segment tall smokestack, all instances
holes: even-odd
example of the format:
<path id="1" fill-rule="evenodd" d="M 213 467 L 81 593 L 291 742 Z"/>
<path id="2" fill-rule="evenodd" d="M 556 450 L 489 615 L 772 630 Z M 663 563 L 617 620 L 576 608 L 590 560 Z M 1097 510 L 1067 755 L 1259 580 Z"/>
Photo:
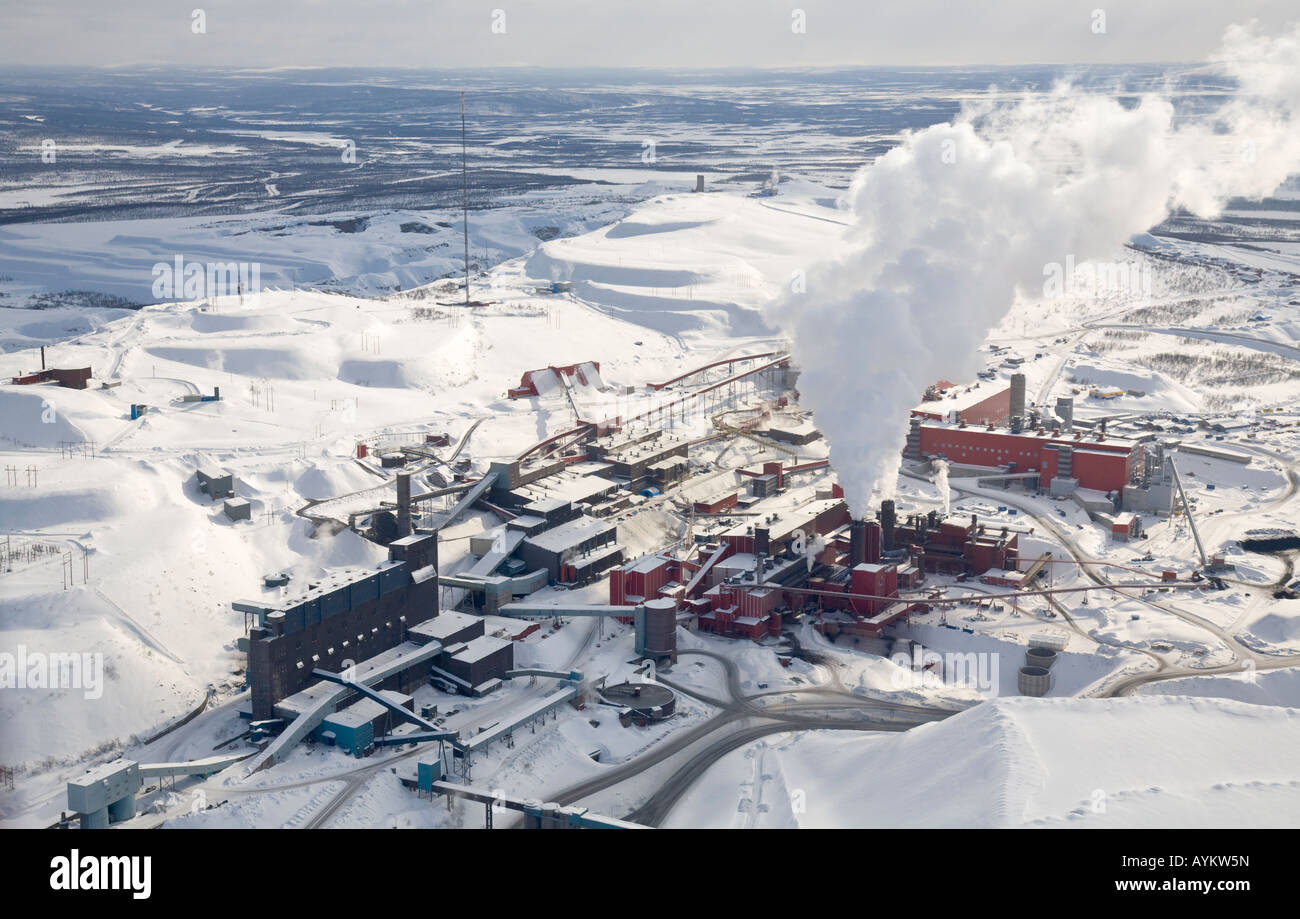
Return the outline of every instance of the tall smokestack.
<path id="1" fill-rule="evenodd" d="M 916 460 L 921 458 L 921 419 L 918 417 L 911 417 L 909 424 L 909 430 L 906 443 L 906 456 L 910 459 Z"/>
<path id="2" fill-rule="evenodd" d="M 894 542 L 896 519 L 895 502 L 891 499 L 885 499 L 881 504 L 882 549 L 887 552 L 894 548 Z"/>
<path id="3" fill-rule="evenodd" d="M 1025 411 L 1025 395 L 1026 379 L 1024 373 L 1013 373 L 1010 379 L 1010 404 L 1009 417 L 1014 418 L 1019 418 L 1023 416 Z"/>
<path id="4" fill-rule="evenodd" d="M 867 539 L 866 528 L 866 520 L 855 520 L 851 522 L 850 533 L 850 541 L 849 564 L 851 568 L 866 562 L 866 543 Z"/>
<path id="5" fill-rule="evenodd" d="M 1063 429 L 1068 432 L 1073 431 L 1073 397 L 1058 397 L 1056 404 L 1055 413 L 1061 421 Z"/>
<path id="6" fill-rule="evenodd" d="M 398 539 L 412 534 L 412 527 L 410 473 L 398 472 L 396 479 L 397 502 L 398 508 L 397 518 L 398 528 Z"/>

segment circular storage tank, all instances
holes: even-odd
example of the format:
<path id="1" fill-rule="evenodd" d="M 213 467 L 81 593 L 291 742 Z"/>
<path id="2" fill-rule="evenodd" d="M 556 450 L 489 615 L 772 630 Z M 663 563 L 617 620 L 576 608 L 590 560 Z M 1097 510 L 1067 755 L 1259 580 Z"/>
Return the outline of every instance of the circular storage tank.
<path id="1" fill-rule="evenodd" d="M 1018 678 L 1018 689 L 1022 695 L 1039 697 L 1047 694 L 1051 687 L 1051 677 L 1049 672 L 1045 667 L 1031 666 L 1025 666 L 1019 669 Z"/>
<path id="2" fill-rule="evenodd" d="M 676 651 L 676 628 L 677 602 L 670 598 L 655 598 L 645 602 L 644 624 L 643 631 L 637 636 L 642 639 L 640 647 L 636 649 L 638 653 L 648 656 L 667 656 L 674 655 Z"/>
<path id="3" fill-rule="evenodd" d="M 1037 667 L 1048 669 L 1053 665 L 1057 657 L 1056 653 L 1053 649 L 1038 647 L 1032 647 L 1026 650 L 1026 658 L 1025 662 L 1026 666 Z"/>
<path id="4" fill-rule="evenodd" d="M 602 699 L 607 703 L 623 707 L 624 713 L 619 717 L 626 723 L 646 724 L 659 721 L 669 717 L 675 712 L 675 695 L 669 688 L 657 683 L 624 683 L 605 687 L 599 691 Z"/>
<path id="5" fill-rule="evenodd" d="M 266 619 L 267 626 L 270 628 L 273 634 L 278 636 L 284 634 L 286 619 L 286 614 L 282 611 L 274 611 L 267 614 Z"/>

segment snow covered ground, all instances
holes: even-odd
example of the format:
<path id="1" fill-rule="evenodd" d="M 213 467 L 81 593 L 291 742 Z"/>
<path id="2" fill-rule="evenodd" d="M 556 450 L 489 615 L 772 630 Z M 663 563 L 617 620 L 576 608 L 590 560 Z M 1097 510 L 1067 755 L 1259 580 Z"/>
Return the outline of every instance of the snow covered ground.
<path id="1" fill-rule="evenodd" d="M 901 735 L 868 736 L 817 732 L 774 736 L 729 754 L 689 791 L 666 826 L 783 828 L 856 827 L 1295 827 L 1300 809 L 1300 781 L 1293 765 L 1300 752 L 1299 711 L 1223 700 L 1162 697 L 1147 699 L 1078 700 L 999 699 L 936 724 L 921 726 Z"/>
<path id="2" fill-rule="evenodd" d="M 16 260 L 14 288 L 92 288 L 132 299 L 162 250 L 202 259 L 227 257 L 232 226 L 256 235 L 276 267 L 259 297 L 225 297 L 124 309 L 0 309 L 0 377 L 36 370 L 42 344 L 50 366 L 94 368 L 90 389 L 0 386 L 0 455 L 8 477 L 0 496 L 0 520 L 18 560 L 0 578 L 4 646 L 104 655 L 104 693 L 92 701 L 77 691 L 0 691 L 5 764 L 17 767 L 19 790 L 0 800 L 3 823 L 39 826 L 58 816 L 66 779 L 119 754 L 151 761 L 205 755 L 241 731 L 234 704 L 243 680 L 234 599 L 263 596 L 262 575 L 287 570 L 299 579 L 383 559 L 383 550 L 346 530 L 333 535 L 298 514 L 311 500 L 337 519 L 392 492 L 388 471 L 355 456 L 357 442 L 393 442 L 446 432 L 456 441 L 480 419 L 462 454 L 476 472 L 574 424 L 574 410 L 561 388 L 518 401 L 505 396 L 527 370 L 597 360 L 605 390 L 581 386 L 572 398 L 583 419 L 629 416 L 664 403 L 644 386 L 718 358 L 781 348 L 761 310 L 844 232 L 834 187 L 791 175 L 775 197 L 750 197 L 753 186 L 697 193 L 641 184 L 584 201 L 571 189 L 494 210 L 475 226 L 474 252 L 484 255 L 472 292 L 486 306 L 460 307 L 457 291 L 411 286 L 454 271 L 456 231 L 446 213 L 391 211 L 355 233 L 305 222 L 278 238 L 271 218 L 172 218 L 6 227 L 2 245 Z M 833 731 L 775 735 L 724 756 L 672 810 L 669 825 L 750 826 L 892 825 L 1300 825 L 1296 669 L 1257 665 L 1256 682 L 1189 672 L 1229 664 L 1246 652 L 1300 653 L 1300 602 L 1272 597 L 1291 562 L 1234 548 L 1246 528 L 1296 525 L 1297 404 L 1295 287 L 1300 251 L 1259 258 L 1236 247 L 1160 238 L 1149 247 L 1180 262 L 1155 260 L 1155 300 L 1025 300 L 989 339 L 1023 357 L 1032 400 L 1044 406 L 1073 391 L 1079 417 L 1131 418 L 1148 411 L 1229 424 L 1277 407 L 1278 428 L 1236 429 L 1214 444 L 1250 452 L 1251 464 L 1180 455 L 1208 551 L 1227 553 L 1239 569 L 1227 592 L 1066 595 L 1073 631 L 1041 603 L 957 613 L 918 616 L 897 634 L 937 651 L 979 651 L 1004 661 L 991 699 L 945 721 L 896 735 Z M 306 746 L 250 784 L 224 775 L 152 799 L 178 826 L 307 825 L 342 791 L 356 787 L 329 825 L 461 826 L 481 820 L 475 809 L 422 803 L 393 778 L 415 760 L 396 752 L 365 762 Z M 556 723 L 491 752 L 476 766 L 475 781 L 540 797 L 633 760 L 718 714 L 709 703 L 683 695 L 674 720 L 648 729 L 622 729 L 611 709 L 565 710 Z M 899 479 L 900 512 L 952 507 L 1032 529 L 1024 543 L 1067 559 L 1065 540 L 1112 575 L 1149 552 L 1141 571 L 1190 570 L 1196 552 L 1184 521 L 1144 519 L 1148 540 L 1118 545 L 1076 506 L 956 479 L 947 497 L 926 481 Z M 714 651 L 735 662 L 743 691 L 818 687 L 932 703 L 975 696 L 912 686 L 881 656 L 808 638 L 829 663 L 781 669 L 769 647 L 684 635 L 681 646 Z M 519 643 L 518 660 L 622 679 L 631 676 L 631 630 L 577 620 Z M 1026 642 L 1045 628 L 1068 635 L 1051 697 L 1011 699 Z M 619 523 L 629 547 L 646 552 L 683 533 L 686 523 L 662 500 L 645 503 Z M 454 724 L 472 731 L 532 697 L 533 689 L 513 685 L 486 700 L 451 700 L 426 686 L 416 700 L 460 708 Z M 196 488 L 198 467 L 230 470 L 253 519 L 233 523 Z M 1228 363 L 1218 369 L 1163 359 L 1189 330 L 1219 336 Z M 741 440 L 701 448 L 695 455 L 712 476 L 775 454 Z M 466 565 L 468 537 L 498 523 L 479 511 L 444 534 L 446 571 Z M 721 670 L 682 658 L 674 678 L 706 697 L 726 692 Z M 1150 673 L 1160 660 L 1176 680 L 1148 683 L 1135 698 L 1095 699 L 1121 679 Z M 210 711 L 154 745 L 140 741 L 196 708 L 212 692 Z M 617 800 L 634 806 L 655 789 L 650 777 L 626 782 Z M 707 416 L 666 420 L 673 437 L 709 432 Z M 1053 572 L 1058 586 L 1089 584 L 1078 564 Z M 1103 404 L 1086 393 L 1109 386 L 1126 394 Z M 188 815 L 199 791 L 218 807 Z M 565 294 L 536 293 L 555 280 L 572 283 Z M 220 402 L 182 402 L 220 387 Z M 133 257 L 105 259 L 130 237 Z M 1107 336 L 1140 324 L 1143 338 Z M 999 378 L 1014 371 L 989 352 Z M 601 603 L 600 583 L 579 596 Z M 824 442 L 800 450 L 822 459 Z M 421 220 L 431 233 L 400 229 Z M 133 422 L 131 404 L 150 406 Z"/>

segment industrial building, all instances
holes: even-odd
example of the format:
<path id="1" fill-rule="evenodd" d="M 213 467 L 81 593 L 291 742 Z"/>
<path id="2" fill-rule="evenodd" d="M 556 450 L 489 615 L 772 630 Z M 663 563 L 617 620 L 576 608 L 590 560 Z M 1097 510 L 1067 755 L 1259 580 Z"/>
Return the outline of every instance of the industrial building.
<path id="1" fill-rule="evenodd" d="M 770 424 L 766 432 L 767 437 L 775 441 L 800 446 L 806 445 L 822 438 L 821 432 L 808 420 L 794 422 L 782 422 Z"/>
<path id="2" fill-rule="evenodd" d="M 926 390 L 923 402 L 911 411 L 913 417 L 937 421 L 973 425 L 997 425 L 1024 414 L 1025 375 L 1017 373 L 1012 376 L 1010 385 L 999 388 L 994 384 L 976 383 L 963 387 L 942 380 Z"/>
<path id="3" fill-rule="evenodd" d="M 1010 473 L 1036 473 L 1038 486 L 1052 489 L 1054 494 L 1068 494 L 1077 488 L 1119 493 L 1134 479 L 1141 467 L 1142 449 L 1138 442 L 1107 436 L 1100 432 L 1086 436 L 1082 433 L 1064 434 L 1059 429 L 1020 431 L 914 419 L 912 423 L 916 451 L 914 459 L 925 455 L 942 457 L 952 463 L 981 467 L 1004 468 Z"/>
<path id="4" fill-rule="evenodd" d="M 247 499 L 239 498 L 229 498 L 224 501 L 223 510 L 226 516 L 232 521 L 245 520 L 251 520 L 251 504 Z"/>
<path id="5" fill-rule="evenodd" d="M 584 583 L 623 561 L 624 549 L 617 541 L 617 526 L 614 522 L 589 516 L 581 516 L 555 527 L 538 532 L 524 539 L 517 553 L 529 570 L 545 569 L 553 581 L 568 583 Z"/>
<path id="6" fill-rule="evenodd" d="M 251 690 L 250 718 L 260 720 L 273 718 L 278 702 L 314 684 L 316 668 L 341 672 L 349 662 L 363 661 L 408 641 L 407 629 L 438 614 L 437 547 L 435 535 L 420 535 L 389 547 L 390 560 L 371 571 L 352 571 L 309 584 L 304 593 L 275 603 L 240 601 L 233 604 L 235 610 L 244 613 L 248 634 L 239 642 L 248 655 L 248 680 Z M 393 688 L 400 689 L 428 678 L 426 672 L 401 675 Z"/>
<path id="7" fill-rule="evenodd" d="M 482 695 L 500 685 L 501 678 L 514 667 L 514 644 L 509 640 L 486 635 L 482 635 L 467 642 L 446 647 L 433 672 L 450 676 L 453 682 L 471 694 Z"/>
<path id="8" fill-rule="evenodd" d="M 205 494 L 215 501 L 234 496 L 233 474 L 224 471 L 211 469 L 197 469 L 196 474 L 196 479 L 201 493 Z"/>
<path id="9" fill-rule="evenodd" d="M 326 717 L 312 733 L 314 740 L 338 747 L 359 758 L 373 745 L 375 738 L 390 732 L 395 725 L 395 717 L 390 709 L 371 699 L 364 698 Z M 414 711 L 413 697 L 390 690 L 382 690 L 380 694 L 396 704 L 410 711 Z"/>
<path id="10" fill-rule="evenodd" d="M 482 618 L 454 611 L 443 610 L 435 617 L 416 624 L 408 628 L 408 640 L 421 645 L 433 642 L 441 644 L 444 648 L 467 643 L 485 634 L 485 626 Z"/>
<path id="11" fill-rule="evenodd" d="M 132 760 L 118 759 L 93 768 L 66 783 L 69 810 L 80 817 L 81 829 L 104 829 L 112 823 L 136 817 L 136 796 L 143 790 L 145 779 L 163 780 L 194 776 L 207 776 L 221 771 L 246 756 L 244 752 L 213 756 L 188 762 L 140 763 Z"/>
<path id="12" fill-rule="evenodd" d="M 945 517 L 934 511 L 924 515 L 912 515 L 893 525 L 893 533 L 882 537 L 884 548 L 905 547 L 918 568 L 931 573 L 979 576 L 992 569 L 1004 570 L 1017 568 L 1019 560 L 1018 534 L 1005 527 L 987 527 L 979 523 L 977 515 L 966 517 Z"/>
<path id="13" fill-rule="evenodd" d="M 11 382 L 16 385 L 30 385 L 47 382 L 54 382 L 63 387 L 82 390 L 86 389 L 93 372 L 89 366 L 85 368 L 66 369 L 50 368 L 12 378 Z"/>
<path id="14" fill-rule="evenodd" d="M 642 436 L 621 439 L 614 437 L 599 438 L 585 445 L 587 458 L 606 465 L 601 474 L 634 492 L 639 492 L 650 486 L 662 487 L 678 480 L 684 473 L 688 450 L 688 442 L 671 437 L 658 430 L 651 430 Z M 674 458 L 680 458 L 681 462 L 673 462 Z"/>
<path id="15" fill-rule="evenodd" d="M 560 367 L 554 366 L 525 372 L 521 377 L 520 386 L 508 389 L 508 397 L 513 399 L 544 395 L 561 388 L 565 389 L 570 388 L 575 380 L 582 386 L 590 386 L 602 391 L 605 387 L 600 377 L 600 364 L 594 360 Z"/>

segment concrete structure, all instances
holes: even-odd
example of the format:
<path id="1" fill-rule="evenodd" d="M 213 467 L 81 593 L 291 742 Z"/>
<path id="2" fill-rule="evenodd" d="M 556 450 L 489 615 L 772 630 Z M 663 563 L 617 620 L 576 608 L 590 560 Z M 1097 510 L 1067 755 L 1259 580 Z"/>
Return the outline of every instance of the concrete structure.
<path id="1" fill-rule="evenodd" d="M 623 707 L 619 718 L 625 727 L 634 723 L 642 726 L 667 719 L 675 713 L 675 695 L 671 690 L 659 683 L 623 683 L 605 687 L 599 691 L 602 700 L 609 704 Z"/>
<path id="2" fill-rule="evenodd" d="M 1025 666 L 1038 668 L 1049 671 L 1057 658 L 1057 652 L 1051 648 L 1043 647 L 1029 647 L 1026 651 Z"/>
<path id="3" fill-rule="evenodd" d="M 251 504 L 248 500 L 241 498 L 231 498 L 224 501 L 223 508 L 225 515 L 233 521 L 244 520 L 251 520 Z"/>
<path id="4" fill-rule="evenodd" d="M 104 829 L 112 823 L 136 816 L 136 797 L 147 778 L 174 778 L 186 776 L 204 776 L 216 773 L 245 758 L 249 754 L 239 753 L 211 757 L 187 762 L 141 764 L 131 760 L 119 759 L 92 769 L 67 783 L 67 799 L 69 809 L 80 816 L 80 826 L 84 829 Z"/>
<path id="5" fill-rule="evenodd" d="M 248 680 L 252 693 L 251 717 L 255 720 L 271 719 L 276 703 L 313 683 L 312 671 L 318 668 L 335 671 L 345 670 L 345 662 L 369 658 L 406 641 L 407 628 L 437 615 L 438 582 L 436 536 L 422 535 L 389 547 L 390 560 L 372 571 L 353 571 L 308 584 L 304 592 L 269 606 L 262 602 L 236 602 L 233 607 L 254 623 L 241 643 L 248 653 Z"/>
<path id="6" fill-rule="evenodd" d="M 1143 463 L 1137 481 L 1125 486 L 1122 493 L 1122 507 L 1129 511 L 1167 516 L 1172 512 L 1176 490 L 1171 456 L 1167 452 L 1166 445 L 1157 443 L 1145 447 Z"/>
<path id="7" fill-rule="evenodd" d="M 634 643 L 635 653 L 643 658 L 676 661 L 677 653 L 676 635 L 678 604 L 672 597 L 658 597 L 647 600 L 637 607 L 634 617 L 635 638 Z"/>
<path id="8" fill-rule="evenodd" d="M 1025 414 L 1025 407 L 1026 398 L 1025 394 L 1026 380 L 1024 373 L 1017 372 L 1012 374 L 1010 378 L 1009 407 L 1008 418 L 1021 419 Z"/>
<path id="9" fill-rule="evenodd" d="M 1022 695 L 1040 697 L 1045 695 L 1050 691 L 1052 684 L 1052 678 L 1048 669 L 1042 667 L 1026 665 L 1019 670 L 1017 683 L 1019 691 Z"/>
<path id="10" fill-rule="evenodd" d="M 467 643 L 446 647 L 436 666 L 440 670 L 445 671 L 475 690 L 493 680 L 499 680 L 514 667 L 514 642 L 486 635 L 473 639 Z"/>
<path id="11" fill-rule="evenodd" d="M 409 691 L 425 679 L 433 662 L 444 650 L 438 642 L 403 642 L 349 668 L 349 678 L 345 680 L 338 675 L 315 669 L 308 674 L 309 686 L 275 704 L 274 716 L 290 723 L 247 767 L 247 775 L 278 762 L 283 755 L 306 737 L 327 717 L 356 694 L 370 692 L 376 687 Z M 431 732 L 436 728 L 411 712 L 403 716 Z"/>
<path id="12" fill-rule="evenodd" d="M 815 427 L 811 421 L 805 419 L 797 422 L 775 421 L 770 424 L 766 434 L 771 440 L 797 445 L 806 445 L 822 438 L 821 432 Z"/>
<path id="13" fill-rule="evenodd" d="M 200 469 L 195 472 L 200 491 L 214 500 L 218 500 L 234 496 L 233 479 L 233 474 L 224 471 L 211 469 Z"/>
<path id="14" fill-rule="evenodd" d="M 422 645 L 431 642 L 438 642 L 444 647 L 466 644 L 485 634 L 484 620 L 480 617 L 457 612 L 444 610 L 437 616 L 408 628 L 408 640 Z"/>
<path id="15" fill-rule="evenodd" d="M 623 548 L 617 544 L 617 526 L 614 522 L 597 518 L 582 516 L 554 528 L 537 533 L 523 540 L 517 553 L 530 570 L 545 569 L 552 580 L 567 583 L 582 583 L 623 561 Z"/>
<path id="16" fill-rule="evenodd" d="M 1068 433 L 1072 432 L 1074 425 L 1074 402 L 1073 397 L 1058 397 L 1056 401 L 1055 413 L 1060 422 L 1061 428 L 1063 432 Z"/>
<path id="17" fill-rule="evenodd" d="M 1140 533 L 1139 524 L 1139 518 L 1134 514 L 1127 511 L 1113 514 L 1103 513 L 1097 515 L 1097 520 L 1109 529 L 1112 540 L 1125 542 L 1138 537 Z"/>
<path id="18" fill-rule="evenodd" d="M 316 740 L 336 746 L 355 756 L 364 756 L 373 746 L 375 739 L 391 731 L 393 716 L 390 709 L 369 698 L 362 699 L 326 717 L 314 731 L 312 735 Z M 411 696 L 389 690 L 381 693 L 393 703 L 413 712 L 413 700 Z"/>

